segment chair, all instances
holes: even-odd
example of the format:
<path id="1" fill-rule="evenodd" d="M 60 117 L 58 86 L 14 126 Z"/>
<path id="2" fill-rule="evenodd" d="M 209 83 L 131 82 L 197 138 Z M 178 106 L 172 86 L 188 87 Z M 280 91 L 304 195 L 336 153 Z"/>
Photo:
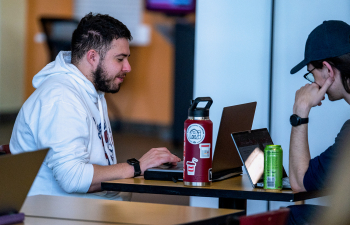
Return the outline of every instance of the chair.
<path id="1" fill-rule="evenodd" d="M 0 155 L 11 154 L 8 143 L 7 145 L 0 145 Z"/>
<path id="2" fill-rule="evenodd" d="M 73 31 L 75 30 L 79 23 L 79 21 L 74 19 L 64 18 L 54 18 L 44 17 L 40 19 L 43 30 L 46 36 L 46 42 L 48 46 L 49 50 L 50 57 L 50 61 L 54 61 L 57 55 L 61 51 L 69 51 L 71 48 L 71 40 Z"/>
<path id="3" fill-rule="evenodd" d="M 226 224 L 229 225 L 253 225 L 257 224 L 262 225 L 283 225 L 287 224 L 290 209 L 288 208 L 280 208 L 282 209 L 252 215 L 248 216 L 242 216 L 238 217 L 238 216 L 229 217 Z"/>
<path id="4" fill-rule="evenodd" d="M 255 224 L 264 225 L 283 225 L 287 224 L 289 213 L 289 209 L 287 208 L 283 208 L 281 209 L 267 212 L 248 216 L 243 216 L 239 217 L 240 225 L 251 225 Z"/>

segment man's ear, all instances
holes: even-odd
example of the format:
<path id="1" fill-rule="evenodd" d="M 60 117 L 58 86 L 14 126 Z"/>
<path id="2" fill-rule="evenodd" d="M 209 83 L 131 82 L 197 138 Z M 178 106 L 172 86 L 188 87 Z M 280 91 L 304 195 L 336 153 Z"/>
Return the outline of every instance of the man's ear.
<path id="1" fill-rule="evenodd" d="M 95 70 L 99 64 L 100 57 L 99 56 L 98 52 L 96 50 L 92 49 L 91 49 L 87 52 L 86 57 L 86 59 L 88 63 L 92 66 L 93 70 Z"/>
<path id="2" fill-rule="evenodd" d="M 327 73 L 328 77 L 330 77 L 334 78 L 335 74 L 334 68 L 326 61 L 324 61 L 322 62 L 323 66 L 323 69 L 327 70 L 325 72 Z"/>

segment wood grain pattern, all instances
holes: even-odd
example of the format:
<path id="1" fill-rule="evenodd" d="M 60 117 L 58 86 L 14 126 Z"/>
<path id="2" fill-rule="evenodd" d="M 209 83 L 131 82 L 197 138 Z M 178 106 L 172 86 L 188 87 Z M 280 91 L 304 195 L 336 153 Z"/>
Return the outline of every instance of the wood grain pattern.
<path id="1" fill-rule="evenodd" d="M 60 219 L 76 220 L 113 223 L 144 224 L 179 224 L 198 221 L 207 220 L 218 218 L 223 222 L 227 216 L 242 212 L 241 210 L 223 209 L 216 209 L 173 205 L 144 203 L 119 201 L 81 198 L 72 197 L 50 196 L 39 195 L 37 196 L 32 196 L 27 198 L 25 203 L 21 210 L 27 216 L 31 216 Z"/>

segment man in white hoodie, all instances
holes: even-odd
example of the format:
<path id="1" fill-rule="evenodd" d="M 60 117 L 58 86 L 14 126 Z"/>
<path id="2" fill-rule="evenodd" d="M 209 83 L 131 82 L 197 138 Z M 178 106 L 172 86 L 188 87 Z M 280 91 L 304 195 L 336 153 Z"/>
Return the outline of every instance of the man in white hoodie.
<path id="1" fill-rule="evenodd" d="M 131 196 L 115 192 L 101 191 L 101 181 L 128 178 L 140 175 L 147 169 L 168 162 L 175 163 L 181 161 L 178 157 L 172 154 L 165 148 L 155 148 L 150 150 L 138 160 L 132 158 L 126 163 L 117 163 L 112 135 L 104 93 L 117 93 L 127 73 L 131 71 L 131 67 L 128 61 L 130 55 L 129 42 L 132 38 L 129 30 L 123 23 L 107 15 L 95 14 L 90 13 L 81 20 L 72 37 L 72 52 L 60 52 L 55 60 L 42 69 L 33 79 L 33 86 L 37 89 L 23 105 L 17 117 L 13 130 L 10 142 L 10 149 L 13 154 L 49 147 L 51 148 L 38 174 L 28 195 L 44 194 L 49 195 L 71 195 L 94 198 L 125 199 Z"/>

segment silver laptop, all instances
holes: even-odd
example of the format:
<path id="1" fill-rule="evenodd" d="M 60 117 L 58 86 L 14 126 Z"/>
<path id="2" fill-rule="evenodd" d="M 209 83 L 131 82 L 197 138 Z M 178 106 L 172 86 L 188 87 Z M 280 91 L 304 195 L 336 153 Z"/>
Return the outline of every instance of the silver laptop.
<path id="1" fill-rule="evenodd" d="M 263 173 L 264 169 L 264 155 L 263 151 L 266 145 L 273 145 L 273 142 L 271 138 L 267 129 L 263 128 L 264 129 L 251 130 L 240 132 L 232 133 L 231 135 L 241 160 L 243 164 L 248 176 L 251 183 L 253 187 L 264 187 Z M 283 188 L 287 189 L 291 189 L 288 177 L 283 166 L 283 175 L 282 182 Z"/>
<path id="2" fill-rule="evenodd" d="M 230 136 L 232 132 L 237 132 L 251 129 L 253 122 L 257 102 L 252 102 L 244 104 L 226 107 L 224 107 L 220 123 L 212 164 L 212 180 L 216 181 L 225 179 L 242 174 L 242 163 L 233 143 Z M 145 170 L 144 178 L 150 180 L 172 180 L 175 182 L 178 180 L 182 180 L 183 174 L 183 162 L 177 163 L 177 166 L 163 165 Z"/>
<path id="3" fill-rule="evenodd" d="M 38 172 L 44 160 L 49 149 L 40 150 L 13 155 L 6 155 L 0 156 L 0 179 L 1 183 L 0 188 L 0 216 L 6 215 L 15 214 L 19 212 L 24 202 Z"/>

